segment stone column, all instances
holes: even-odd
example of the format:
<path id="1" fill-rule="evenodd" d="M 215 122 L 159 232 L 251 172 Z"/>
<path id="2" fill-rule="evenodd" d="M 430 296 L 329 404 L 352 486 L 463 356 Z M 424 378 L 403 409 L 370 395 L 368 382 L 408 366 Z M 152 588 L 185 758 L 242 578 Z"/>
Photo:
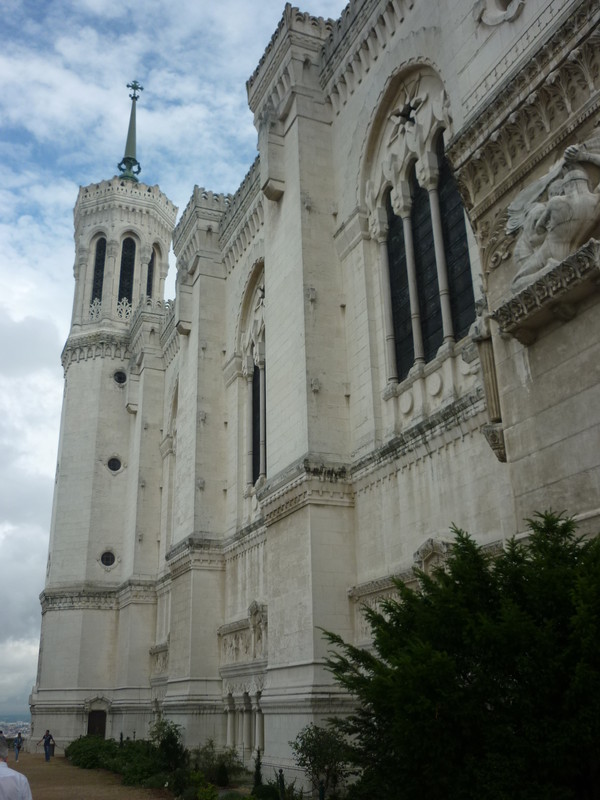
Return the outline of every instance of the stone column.
<path id="1" fill-rule="evenodd" d="M 252 740 L 252 720 L 253 714 L 248 695 L 244 694 L 243 726 L 243 736 L 242 743 L 243 741 L 244 754 L 251 752 L 253 743 Z"/>
<path id="2" fill-rule="evenodd" d="M 117 260 L 120 249 L 120 243 L 115 239 L 107 241 L 105 268 L 102 296 L 102 318 L 111 317 L 116 315 L 116 299 L 118 294 L 119 282 L 119 272 L 117 269 Z"/>
<path id="3" fill-rule="evenodd" d="M 88 267 L 89 252 L 88 248 L 79 248 L 73 270 L 75 281 L 75 287 L 72 317 L 72 326 L 81 325 L 83 319 L 89 319 L 89 305 L 84 309 L 86 305 L 85 300 L 86 282 Z M 84 312 L 87 311 L 87 316 Z"/>
<path id="4" fill-rule="evenodd" d="M 403 180 L 392 194 L 392 206 L 394 211 L 402 220 L 404 240 L 411 319 L 411 327 L 413 338 L 414 363 L 424 363 L 425 361 L 420 312 L 413 237 L 411 216 L 412 202 L 409 184 Z"/>
<path id="5" fill-rule="evenodd" d="M 235 745 L 235 709 L 233 705 L 233 701 L 231 695 L 229 695 L 227 701 L 225 712 L 227 716 L 227 741 L 226 743 L 228 748 L 233 748 Z"/>
<path id="6" fill-rule="evenodd" d="M 152 252 L 152 249 L 148 246 L 143 246 L 140 251 L 140 262 L 139 285 L 139 290 L 138 295 L 141 302 L 147 295 L 147 291 L 148 267 Z"/>
<path id="7" fill-rule="evenodd" d="M 389 267 L 389 261 L 387 245 L 388 224 L 385 209 L 379 207 L 370 216 L 369 220 L 372 237 L 378 242 L 379 257 L 379 278 L 383 312 L 383 324 L 385 344 L 385 357 L 386 379 L 388 384 L 396 384 L 398 380 L 395 345 L 395 338 L 391 298 Z"/>
<path id="8" fill-rule="evenodd" d="M 443 343 L 454 341 L 454 336 L 446 262 L 442 228 L 438 189 L 439 171 L 436 154 L 430 152 L 422 162 L 420 181 L 428 191 L 436 262 L 443 331 Z"/>
<path id="9" fill-rule="evenodd" d="M 254 704 L 255 725 L 254 746 L 254 750 L 260 750 L 262 754 L 264 751 L 264 719 L 262 711 L 260 707 L 260 692 L 255 695 Z"/>

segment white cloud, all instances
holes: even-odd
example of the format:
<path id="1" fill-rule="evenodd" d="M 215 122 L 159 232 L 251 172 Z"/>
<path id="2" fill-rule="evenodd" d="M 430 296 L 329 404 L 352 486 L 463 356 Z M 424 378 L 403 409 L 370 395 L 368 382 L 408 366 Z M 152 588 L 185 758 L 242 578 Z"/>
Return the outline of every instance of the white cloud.
<path id="1" fill-rule="evenodd" d="M 0 604 L 4 612 L 0 643 L 4 660 L 0 680 L 0 707 L 24 711 L 35 674 L 40 618 L 38 594 L 43 589 L 62 393 L 61 349 L 69 330 L 73 288 L 73 208 L 79 187 L 114 176 L 124 148 L 130 105 L 126 84 L 137 78 L 145 87 L 138 106 L 138 150 L 144 182 L 157 183 L 182 212 L 196 183 L 218 192 L 234 192 L 255 158 L 257 137 L 247 105 L 245 82 L 253 72 L 284 11 L 284 0 L 264 0 L 259 6 L 246 0 L 222 0 L 218 2 L 146 0 L 141 10 L 138 0 L 55 0 L 51 3 L 24 3 L 20 0 L 2 0 L 3 23 L 0 29 L 0 387 L 0 439 L 4 456 L 0 469 Z M 323 16 L 340 16 L 344 0 L 310 0 L 307 10 Z M 172 274 L 167 284 L 170 296 L 174 282 Z"/>

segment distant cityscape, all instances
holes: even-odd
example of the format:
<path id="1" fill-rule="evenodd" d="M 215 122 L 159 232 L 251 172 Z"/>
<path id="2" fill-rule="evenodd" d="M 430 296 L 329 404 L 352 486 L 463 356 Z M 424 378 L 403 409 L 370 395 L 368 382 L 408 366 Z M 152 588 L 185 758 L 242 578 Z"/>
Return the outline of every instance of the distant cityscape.
<path id="1" fill-rule="evenodd" d="M 24 739 L 30 738 L 31 733 L 31 723 L 30 719 L 18 719 L 16 716 L 8 715 L 8 719 L 0 720 L 0 730 L 6 738 L 13 738 L 20 732 Z"/>

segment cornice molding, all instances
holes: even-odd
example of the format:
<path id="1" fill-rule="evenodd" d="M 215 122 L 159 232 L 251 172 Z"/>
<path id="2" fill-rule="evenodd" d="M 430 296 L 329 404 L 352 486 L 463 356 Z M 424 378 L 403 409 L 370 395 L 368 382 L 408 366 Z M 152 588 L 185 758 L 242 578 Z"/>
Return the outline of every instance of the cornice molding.
<path id="1" fill-rule="evenodd" d="M 103 358 L 119 359 L 126 362 L 130 356 L 129 344 L 130 340 L 129 331 L 120 332 L 107 330 L 97 330 L 92 333 L 78 334 L 71 334 L 67 340 L 62 352 L 61 359 L 65 372 L 72 363 Z"/>
<path id="2" fill-rule="evenodd" d="M 340 464 L 329 464 L 320 460 L 305 458 L 267 484 L 257 494 L 265 522 L 267 527 L 301 508 L 311 505 L 320 505 L 344 507 L 352 507 L 354 503 L 354 494 L 348 466 Z"/>
<path id="3" fill-rule="evenodd" d="M 101 587 L 83 584 L 72 588 L 53 588 L 45 589 L 40 596 L 42 615 L 48 611 L 65 610 L 119 610 L 133 603 L 156 603 L 156 594 L 155 581 L 147 580 L 136 580 L 132 579 L 116 587 Z"/>
<path id="4" fill-rule="evenodd" d="M 167 553 L 165 559 L 168 565 L 172 579 L 174 579 L 194 569 L 213 570 L 224 570 L 225 564 L 222 552 L 222 543 L 217 539 L 206 537 L 198 532 L 189 536 L 171 548 Z"/>
<path id="5" fill-rule="evenodd" d="M 457 439 L 465 439 L 465 435 L 479 433 L 483 418 L 487 421 L 483 387 L 478 386 L 475 391 L 455 400 L 399 434 L 352 465 L 351 472 L 357 494 L 370 489 L 377 481 L 382 479 L 381 468 L 386 465 L 393 472 L 429 457 L 437 450 L 448 446 Z"/>

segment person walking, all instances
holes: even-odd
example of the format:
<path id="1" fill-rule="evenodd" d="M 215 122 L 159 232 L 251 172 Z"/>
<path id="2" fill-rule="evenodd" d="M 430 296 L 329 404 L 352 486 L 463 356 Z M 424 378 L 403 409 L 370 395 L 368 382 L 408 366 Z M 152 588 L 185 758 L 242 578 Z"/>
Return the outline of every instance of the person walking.
<path id="1" fill-rule="evenodd" d="M 9 768 L 7 763 L 8 757 L 8 745 L 5 737 L 0 735 L 0 800 L 33 800 L 28 780 L 23 774 Z"/>
<path id="2" fill-rule="evenodd" d="M 19 754 L 21 749 L 23 745 L 23 740 L 21 732 L 18 733 L 14 740 L 15 757 L 15 761 L 18 762 L 19 758 Z"/>
<path id="3" fill-rule="evenodd" d="M 42 737 L 37 744 L 40 744 L 43 740 L 44 746 L 45 759 L 48 763 L 50 761 L 51 751 L 51 745 L 56 745 L 51 733 L 47 729 L 45 733 Z"/>

